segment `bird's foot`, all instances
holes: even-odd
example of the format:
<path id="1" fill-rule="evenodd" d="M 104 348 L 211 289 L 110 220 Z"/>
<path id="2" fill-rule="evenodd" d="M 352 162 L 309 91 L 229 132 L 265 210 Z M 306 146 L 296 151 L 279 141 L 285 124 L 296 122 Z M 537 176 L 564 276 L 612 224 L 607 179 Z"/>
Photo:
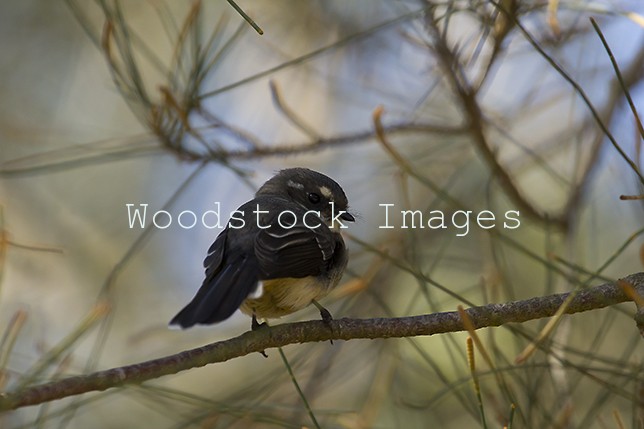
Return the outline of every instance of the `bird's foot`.
<path id="1" fill-rule="evenodd" d="M 251 323 L 251 330 L 254 331 L 268 327 L 268 325 L 266 322 L 260 323 L 257 320 L 256 316 L 253 313 Z"/>
<path id="2" fill-rule="evenodd" d="M 268 328 L 268 324 L 266 322 L 260 323 L 258 322 L 256 317 L 254 313 L 252 316 L 251 325 L 251 329 L 252 331 L 256 331 L 262 329 Z M 266 358 L 268 358 L 268 356 L 265 351 L 266 350 L 263 350 L 259 353 L 261 354 Z"/>
<path id="3" fill-rule="evenodd" d="M 333 317 L 330 312 L 315 300 L 311 302 L 317 307 L 320 312 L 320 315 L 324 324 L 333 332 L 333 329 L 331 323 L 333 321 Z M 333 344 L 333 340 L 331 339 L 330 341 L 332 345 Z"/>
<path id="4" fill-rule="evenodd" d="M 324 324 L 328 326 L 331 330 L 332 329 L 331 324 L 331 320 L 332 322 L 333 318 L 330 312 L 325 308 L 321 308 L 320 311 L 320 315 Z"/>

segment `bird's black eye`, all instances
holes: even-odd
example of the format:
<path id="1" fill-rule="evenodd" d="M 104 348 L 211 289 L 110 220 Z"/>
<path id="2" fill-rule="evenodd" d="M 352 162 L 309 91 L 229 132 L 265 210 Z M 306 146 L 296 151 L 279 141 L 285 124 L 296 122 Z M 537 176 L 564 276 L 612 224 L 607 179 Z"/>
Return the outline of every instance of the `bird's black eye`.
<path id="1" fill-rule="evenodd" d="M 320 195 L 316 193 L 309 193 L 308 196 L 309 201 L 314 204 L 316 204 L 320 202 Z"/>

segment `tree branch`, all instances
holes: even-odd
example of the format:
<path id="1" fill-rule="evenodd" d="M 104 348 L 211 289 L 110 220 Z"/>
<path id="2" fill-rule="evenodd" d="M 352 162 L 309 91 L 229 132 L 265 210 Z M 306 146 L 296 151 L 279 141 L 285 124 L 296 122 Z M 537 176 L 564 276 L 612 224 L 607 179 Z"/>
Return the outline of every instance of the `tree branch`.
<path id="1" fill-rule="evenodd" d="M 298 343 L 359 339 L 395 338 L 463 331 L 464 327 L 457 311 L 417 316 L 394 318 L 354 319 L 331 320 L 331 331 L 323 321 L 312 321 L 284 324 L 256 331 L 247 332 L 237 337 L 165 357 L 144 362 L 28 387 L 20 391 L 0 393 L 0 412 L 38 404 L 93 391 L 100 391 L 129 384 L 136 384 L 189 369 L 227 360 L 268 349 Z M 476 329 L 499 326 L 509 323 L 518 323 L 553 316 L 571 293 L 564 293 L 501 304 L 493 304 L 467 309 L 468 315 Z M 578 291 L 565 312 L 570 314 L 603 308 L 632 300 L 633 290 L 625 291 L 621 283 L 630 284 L 639 296 L 644 296 L 644 272 L 628 276 L 618 282 L 606 284 Z"/>

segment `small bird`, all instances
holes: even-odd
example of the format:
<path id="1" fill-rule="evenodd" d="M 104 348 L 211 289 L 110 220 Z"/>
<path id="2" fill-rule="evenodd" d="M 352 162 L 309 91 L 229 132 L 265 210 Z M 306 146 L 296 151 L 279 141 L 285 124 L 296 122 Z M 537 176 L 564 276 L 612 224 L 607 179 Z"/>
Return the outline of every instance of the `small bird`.
<path id="1" fill-rule="evenodd" d="M 252 317 L 251 327 L 255 329 L 261 326 L 256 319 L 278 318 L 314 304 L 319 310 L 323 321 L 328 324 L 333 316 L 317 302 L 329 293 L 338 283 L 347 265 L 349 255 L 339 229 L 347 227 L 342 222 L 355 222 L 354 216 L 347 212 L 348 202 L 343 189 L 332 179 L 321 173 L 305 168 L 284 169 L 263 184 L 252 199 L 233 212 L 227 225 L 212 244 L 204 261 L 205 278 L 195 297 L 169 323 L 185 329 L 197 324 L 213 324 L 227 319 L 238 309 Z M 261 281 L 262 287 L 261 295 L 252 297 Z"/>

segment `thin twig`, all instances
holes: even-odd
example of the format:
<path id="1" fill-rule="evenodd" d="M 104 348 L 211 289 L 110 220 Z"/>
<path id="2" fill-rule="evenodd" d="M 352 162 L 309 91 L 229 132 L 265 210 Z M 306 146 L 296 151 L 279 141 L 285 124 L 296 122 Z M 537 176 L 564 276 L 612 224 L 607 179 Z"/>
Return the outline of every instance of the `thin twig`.
<path id="1" fill-rule="evenodd" d="M 584 170 L 580 175 L 576 185 L 570 193 L 569 197 L 563 212 L 570 220 L 577 217 L 580 204 L 590 185 L 592 176 L 599 163 L 601 150 L 603 141 L 603 134 L 598 134 L 589 149 L 590 157 L 586 162 L 586 166 Z M 608 106 L 600 116 L 606 119 L 607 124 L 611 122 L 617 110 L 620 88 L 625 92 L 629 92 L 627 88 L 633 86 L 641 80 L 641 71 L 644 60 L 644 49 L 640 49 L 633 58 L 630 66 L 626 69 L 622 79 L 615 79 L 610 82 L 610 94 L 606 106 Z M 636 145 L 636 154 L 635 159 L 640 159 Z"/>
<path id="2" fill-rule="evenodd" d="M 486 429 L 488 428 L 486 421 L 484 408 L 482 398 L 479 379 L 476 369 L 476 365 L 473 342 L 472 337 L 468 337 L 466 341 L 468 363 L 471 375 L 478 404 L 480 415 L 482 427 Z"/>
<path id="3" fill-rule="evenodd" d="M 351 44 L 359 40 L 373 35 L 385 29 L 420 16 L 429 8 L 427 6 L 422 8 L 402 15 L 393 19 L 356 33 L 350 35 L 339 41 L 312 51 L 291 60 L 283 62 L 276 66 L 247 77 L 200 95 L 200 99 L 205 99 L 247 84 L 273 74 L 281 70 L 306 62 L 334 49 Z"/>
<path id="4" fill-rule="evenodd" d="M 444 73 L 456 95 L 466 116 L 465 122 L 474 144 L 507 196 L 514 202 L 522 213 L 540 222 L 549 222 L 565 229 L 567 226 L 564 218 L 554 219 L 543 213 L 527 200 L 518 188 L 510 174 L 497 159 L 497 155 L 489 143 L 485 131 L 485 122 L 481 108 L 478 102 L 476 92 L 468 82 L 464 72 L 461 68 L 458 56 L 448 45 L 447 41 L 442 35 L 434 19 L 434 15 L 428 12 L 426 20 L 427 26 L 433 41 L 433 47 L 438 61 Z"/>
<path id="5" fill-rule="evenodd" d="M 101 141 L 68 147 L 60 150 L 45 152 L 36 156 L 30 156 L 16 159 L 0 164 L 0 177 L 11 177 L 41 173 L 48 174 L 54 171 L 62 171 L 94 164 L 103 164 L 109 162 L 130 159 L 140 156 L 147 156 L 164 153 L 157 143 L 144 142 L 136 145 L 129 143 L 106 149 L 100 148 L 106 143 Z M 276 156 L 294 155 L 312 152 L 332 147 L 353 144 L 365 143 L 376 136 L 372 129 L 347 133 L 317 140 L 291 144 L 274 144 L 270 142 L 263 144 L 248 134 L 241 135 L 242 131 L 225 124 L 220 124 L 240 141 L 247 145 L 248 149 L 217 151 L 206 154 L 182 148 L 178 152 L 183 159 L 193 161 L 216 162 L 255 159 Z M 465 132 L 462 127 L 418 122 L 398 122 L 383 127 L 383 131 L 389 135 L 398 134 L 431 133 L 442 135 L 460 135 Z M 214 119 L 203 110 L 206 118 Z M 162 149 L 170 149 L 167 145 Z"/>
<path id="6" fill-rule="evenodd" d="M 642 200 L 644 199 L 644 195 L 620 195 L 619 199 L 622 200 Z"/>
<path id="7" fill-rule="evenodd" d="M 510 15 L 500 2 L 493 0 L 489 1 L 502 12 L 515 21 L 515 23 L 526 39 L 534 48 L 573 88 L 582 99 L 585 104 L 598 125 L 614 147 L 639 178 L 640 182 L 644 184 L 644 177 L 636 165 L 628 156 L 620 146 L 602 119 L 584 90 L 551 56 L 547 54 L 530 32 L 526 29 L 520 21 Z"/>
<path id="8" fill-rule="evenodd" d="M 18 310 L 13 316 L 8 325 L 2 338 L 0 341 L 0 389 L 4 389 L 8 378 L 6 368 L 13 348 L 21 330 L 27 318 L 27 312 L 24 310 Z"/>
<path id="9" fill-rule="evenodd" d="M 110 388 L 140 383 L 178 372 L 259 352 L 263 350 L 298 343 L 340 340 L 387 338 L 398 338 L 464 331 L 461 315 L 456 311 L 409 317 L 364 319 L 342 319 L 325 322 L 319 320 L 278 325 L 266 329 L 247 332 L 237 337 L 158 359 L 29 387 L 19 391 L 0 393 L 0 411 L 6 411 L 93 391 L 102 391 Z M 475 307 L 465 310 L 476 329 L 499 326 L 511 323 L 518 323 L 553 316 L 568 297 L 569 292 L 519 301 Z M 629 297 L 617 283 L 613 282 L 579 291 L 565 311 L 570 314 L 602 308 L 629 301 Z M 644 294 L 644 272 L 627 276 L 622 281 L 629 282 L 640 296 Z M 326 323 L 331 323 L 331 330 Z"/>
<path id="10" fill-rule="evenodd" d="M 68 351 L 71 346 L 75 343 L 111 311 L 111 305 L 106 301 L 99 301 L 73 331 L 64 338 L 38 361 L 27 373 L 23 375 L 18 384 L 18 390 L 28 386 L 34 381 L 38 379 L 49 367 Z"/>
<path id="11" fill-rule="evenodd" d="M 264 32 L 258 25 L 250 16 L 246 14 L 244 10 L 240 7 L 232 0 L 227 0 L 230 5 L 247 21 L 249 25 L 251 25 L 259 35 L 263 35 L 265 33 Z"/>
<path id="12" fill-rule="evenodd" d="M 618 64 L 600 28 L 594 18 L 590 17 L 590 21 L 598 35 L 608 55 L 611 62 L 617 78 L 623 91 L 637 125 L 641 137 L 644 138 L 644 127 L 640 119 L 635 105 L 631 96 L 624 78 L 623 77 Z"/>
<path id="13" fill-rule="evenodd" d="M 314 140 L 320 140 L 320 135 L 314 129 L 295 113 L 295 111 L 288 106 L 284 101 L 278 86 L 277 85 L 274 80 L 269 80 L 269 86 L 273 102 L 275 106 L 290 122 L 304 133 L 310 138 Z"/>
<path id="14" fill-rule="evenodd" d="M 278 347 L 279 354 L 285 366 L 293 384 L 302 400 L 307 411 L 314 425 L 318 429 L 320 429 L 320 426 L 312 410 L 308 401 L 297 380 L 294 374 L 290 364 L 283 351 L 282 347 Z"/>

